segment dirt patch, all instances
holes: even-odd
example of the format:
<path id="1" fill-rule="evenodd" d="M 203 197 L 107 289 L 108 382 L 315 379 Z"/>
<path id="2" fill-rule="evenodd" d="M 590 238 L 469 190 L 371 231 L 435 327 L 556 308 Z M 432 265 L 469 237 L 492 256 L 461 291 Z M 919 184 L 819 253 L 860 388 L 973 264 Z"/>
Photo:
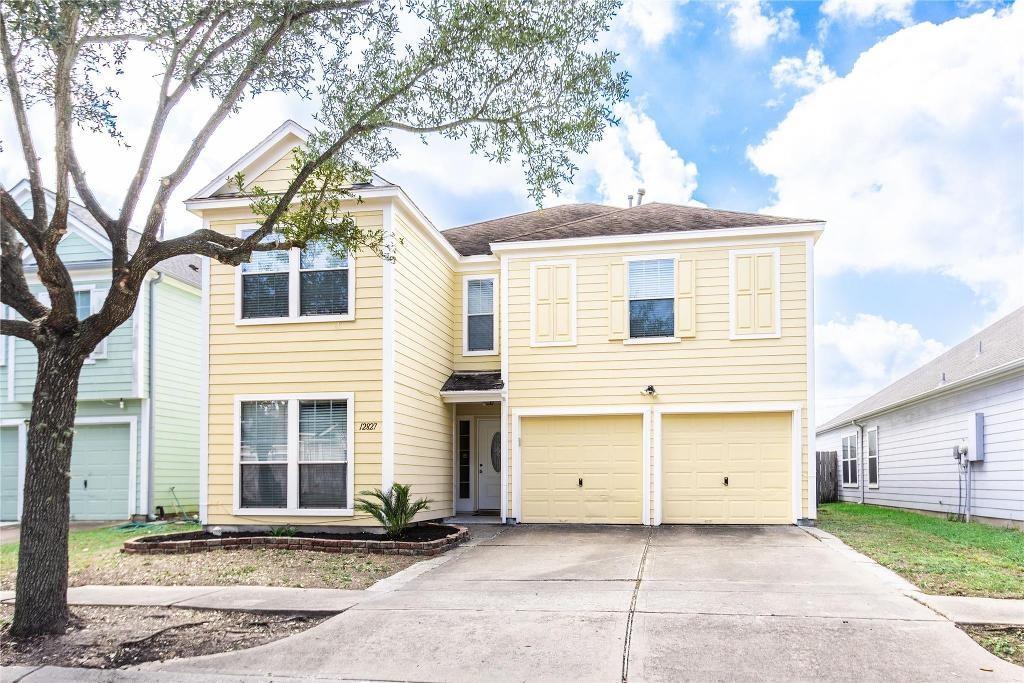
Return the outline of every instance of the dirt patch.
<path id="1" fill-rule="evenodd" d="M 986 624 L 987 625 L 957 625 L 988 651 L 1005 660 L 1020 666 L 1024 666 L 1024 627 Z"/>
<path id="2" fill-rule="evenodd" d="M 108 669 L 154 661 L 197 656 L 244 649 L 270 642 L 306 630 L 328 618 L 324 616 L 267 615 L 238 612 L 195 610 L 160 607 L 72 607 L 72 622 L 65 633 L 13 640 L 7 634 L 14 606 L 2 605 L 0 611 L 2 626 L 0 633 L 0 662 L 3 666 L 20 665 L 46 665 Z"/>
<path id="3" fill-rule="evenodd" d="M 225 532 L 215 535 L 207 531 L 197 531 L 173 534 L 166 534 L 136 539 L 139 543 L 158 543 L 168 541 L 201 540 L 209 540 L 233 538 L 291 538 L 335 540 L 372 541 L 384 541 L 393 540 L 405 542 L 427 542 L 441 539 L 458 532 L 459 528 L 443 525 L 424 525 L 407 528 L 398 539 L 388 539 L 385 535 L 365 532 L 335 533 L 314 533 L 298 531 L 275 534 L 268 532 Z"/>
<path id="4" fill-rule="evenodd" d="M 97 563 L 79 570 L 71 577 L 72 585 L 198 585 L 203 586 L 236 585 L 352 589 L 362 589 L 414 563 L 417 557 L 353 554 L 345 555 L 269 549 L 248 550 L 217 550 L 199 554 L 165 555 L 116 555 L 110 563 Z"/>

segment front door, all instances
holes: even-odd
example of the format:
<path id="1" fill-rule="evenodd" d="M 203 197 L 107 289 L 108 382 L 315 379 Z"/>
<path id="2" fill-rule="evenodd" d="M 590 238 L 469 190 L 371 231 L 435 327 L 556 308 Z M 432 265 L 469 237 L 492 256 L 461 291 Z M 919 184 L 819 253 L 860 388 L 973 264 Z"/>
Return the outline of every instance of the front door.
<path id="1" fill-rule="evenodd" d="M 483 418 L 478 418 L 476 422 L 477 430 L 476 436 L 478 509 L 489 510 L 496 510 L 500 508 L 501 470 L 500 423 L 499 419 Z"/>

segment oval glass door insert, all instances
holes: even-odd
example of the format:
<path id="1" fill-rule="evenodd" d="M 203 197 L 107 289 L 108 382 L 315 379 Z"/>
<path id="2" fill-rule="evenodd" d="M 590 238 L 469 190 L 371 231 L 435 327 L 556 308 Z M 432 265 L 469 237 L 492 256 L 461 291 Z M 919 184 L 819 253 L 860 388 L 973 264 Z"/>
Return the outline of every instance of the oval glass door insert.
<path id="1" fill-rule="evenodd" d="M 490 456 L 492 467 L 496 473 L 501 471 L 500 432 L 493 435 L 490 450 Z"/>

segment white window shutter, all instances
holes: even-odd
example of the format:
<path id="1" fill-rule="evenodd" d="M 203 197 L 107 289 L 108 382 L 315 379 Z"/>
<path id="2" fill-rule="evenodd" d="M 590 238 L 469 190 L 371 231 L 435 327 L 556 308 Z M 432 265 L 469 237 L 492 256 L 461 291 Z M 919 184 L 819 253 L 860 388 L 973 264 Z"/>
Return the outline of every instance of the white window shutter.
<path id="1" fill-rule="evenodd" d="M 108 293 L 108 289 L 93 289 L 91 292 L 91 312 L 96 313 L 101 309 Z M 106 358 L 107 354 L 107 338 L 104 339 L 98 343 L 90 357 L 92 360 Z"/>

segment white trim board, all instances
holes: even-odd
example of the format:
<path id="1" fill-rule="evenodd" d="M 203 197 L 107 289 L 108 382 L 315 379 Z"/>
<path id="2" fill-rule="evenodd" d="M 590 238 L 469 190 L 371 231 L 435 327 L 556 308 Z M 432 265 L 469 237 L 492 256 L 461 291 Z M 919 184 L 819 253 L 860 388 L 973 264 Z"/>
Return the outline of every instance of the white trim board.
<path id="1" fill-rule="evenodd" d="M 210 359 L 209 347 L 210 329 L 210 257 L 201 257 L 201 355 L 200 368 L 201 372 L 200 403 L 199 495 L 199 510 L 200 522 L 204 525 L 208 523 L 209 413 L 209 393 Z M 209 221 L 204 219 L 204 228 L 209 228 Z"/>

